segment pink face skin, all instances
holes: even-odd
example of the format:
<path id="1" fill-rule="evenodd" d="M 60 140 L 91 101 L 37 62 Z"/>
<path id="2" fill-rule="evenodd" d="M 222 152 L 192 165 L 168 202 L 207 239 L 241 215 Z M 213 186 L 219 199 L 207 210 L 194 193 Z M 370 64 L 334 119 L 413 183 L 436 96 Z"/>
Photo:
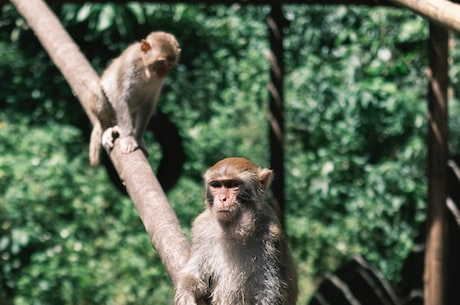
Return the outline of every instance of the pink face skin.
<path id="1" fill-rule="evenodd" d="M 230 221 L 234 219 L 239 210 L 238 205 L 238 201 L 237 197 L 242 183 L 239 179 L 226 179 L 226 177 L 222 177 L 221 179 L 213 180 L 209 182 L 208 186 L 213 198 L 212 208 L 216 214 L 219 221 L 226 222 Z"/>

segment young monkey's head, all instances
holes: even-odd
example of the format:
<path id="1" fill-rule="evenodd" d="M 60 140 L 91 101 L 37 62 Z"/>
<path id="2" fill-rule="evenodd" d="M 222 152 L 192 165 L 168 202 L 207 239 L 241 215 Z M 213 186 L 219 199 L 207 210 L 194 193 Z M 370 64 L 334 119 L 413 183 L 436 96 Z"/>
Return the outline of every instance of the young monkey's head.
<path id="1" fill-rule="evenodd" d="M 147 68 L 146 73 L 149 78 L 153 75 L 155 75 L 161 78 L 165 77 L 175 66 L 179 59 L 181 51 L 179 44 L 173 35 L 165 32 L 151 32 L 146 38 L 141 41 L 140 48 L 142 52 L 142 59 L 145 67 Z"/>

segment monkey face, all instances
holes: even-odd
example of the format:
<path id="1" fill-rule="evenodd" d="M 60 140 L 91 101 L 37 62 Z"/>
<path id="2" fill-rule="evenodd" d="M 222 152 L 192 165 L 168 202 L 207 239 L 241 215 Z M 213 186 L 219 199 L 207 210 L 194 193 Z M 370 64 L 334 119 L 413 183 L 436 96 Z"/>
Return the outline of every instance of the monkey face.
<path id="1" fill-rule="evenodd" d="M 236 219 L 241 209 L 239 199 L 238 201 L 242 181 L 237 179 L 226 179 L 224 176 L 223 178 L 210 181 L 207 186 L 207 198 L 208 202 L 216 216 L 219 221 L 225 223 L 231 222 L 232 220 Z"/>
<path id="2" fill-rule="evenodd" d="M 236 223 L 241 220 L 242 215 L 256 211 L 257 209 L 256 205 L 262 202 L 261 198 L 270 181 L 271 170 L 266 169 L 262 169 L 247 159 L 236 157 L 231 157 L 220 161 L 206 171 L 204 176 L 206 184 L 206 198 L 207 206 L 216 217 L 217 220 L 222 224 Z"/>
<path id="3" fill-rule="evenodd" d="M 146 67 L 146 74 L 148 78 L 155 76 L 162 78 L 166 76 L 170 70 L 174 68 L 179 58 L 181 50 L 177 41 L 173 35 L 162 32 L 152 32 L 147 38 L 142 40 L 140 46 L 144 67 Z"/>
<path id="4" fill-rule="evenodd" d="M 158 58 L 152 63 L 148 65 L 148 67 L 151 73 L 152 74 L 156 73 L 159 77 L 165 77 L 168 73 L 175 65 L 175 60 L 171 59 L 163 58 Z"/>

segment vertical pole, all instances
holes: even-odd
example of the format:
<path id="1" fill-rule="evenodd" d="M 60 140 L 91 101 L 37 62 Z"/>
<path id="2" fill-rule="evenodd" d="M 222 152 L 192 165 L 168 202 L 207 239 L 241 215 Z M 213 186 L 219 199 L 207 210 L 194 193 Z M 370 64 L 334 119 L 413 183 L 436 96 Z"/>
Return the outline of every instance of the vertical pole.
<path id="1" fill-rule="evenodd" d="M 284 224 L 284 205 L 285 199 L 284 184 L 285 180 L 284 161 L 284 118 L 283 95 L 283 79 L 284 71 L 283 48 L 283 29 L 285 24 L 285 20 L 282 11 L 282 6 L 279 2 L 271 5 L 271 10 L 267 18 L 267 23 L 269 31 L 270 51 L 269 57 L 270 65 L 270 74 L 271 80 L 269 84 L 269 105 L 270 111 L 269 118 L 270 130 L 269 134 L 270 140 L 270 165 L 276 174 L 272 186 L 273 195 L 272 200 L 272 205 L 275 209 L 279 217 L 282 224 Z"/>
<path id="2" fill-rule="evenodd" d="M 447 143 L 448 125 L 447 97 L 448 81 L 447 66 L 448 50 L 448 32 L 443 28 L 430 22 L 429 53 L 429 105 L 428 120 L 429 124 L 428 141 L 428 195 L 427 218 L 427 234 L 424 279 L 424 305 L 447 305 L 446 291 L 447 253 L 447 210 L 446 206 L 447 192 L 447 166 L 448 150 Z"/>

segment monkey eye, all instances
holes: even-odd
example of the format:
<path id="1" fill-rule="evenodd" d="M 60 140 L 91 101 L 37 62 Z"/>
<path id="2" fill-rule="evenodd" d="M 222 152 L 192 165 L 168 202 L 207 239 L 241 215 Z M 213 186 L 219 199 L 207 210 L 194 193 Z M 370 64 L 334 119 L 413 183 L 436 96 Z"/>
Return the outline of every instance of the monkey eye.
<path id="1" fill-rule="evenodd" d="M 212 181 L 209 183 L 210 187 L 214 188 L 218 188 L 222 187 L 222 183 L 219 181 Z"/>
<path id="2" fill-rule="evenodd" d="M 150 70 L 154 71 L 158 69 L 164 68 L 166 65 L 166 61 L 164 60 L 158 60 L 156 61 L 149 66 Z"/>
<path id="3" fill-rule="evenodd" d="M 210 187 L 215 188 L 219 188 L 224 187 L 229 189 L 236 188 L 240 186 L 242 182 L 240 180 L 234 179 L 231 179 L 227 180 L 216 180 L 212 181 L 209 183 Z"/>
<path id="4" fill-rule="evenodd" d="M 239 180 L 233 179 L 231 180 L 225 181 L 224 186 L 227 188 L 236 188 L 240 186 L 241 185 L 241 181 Z"/>

